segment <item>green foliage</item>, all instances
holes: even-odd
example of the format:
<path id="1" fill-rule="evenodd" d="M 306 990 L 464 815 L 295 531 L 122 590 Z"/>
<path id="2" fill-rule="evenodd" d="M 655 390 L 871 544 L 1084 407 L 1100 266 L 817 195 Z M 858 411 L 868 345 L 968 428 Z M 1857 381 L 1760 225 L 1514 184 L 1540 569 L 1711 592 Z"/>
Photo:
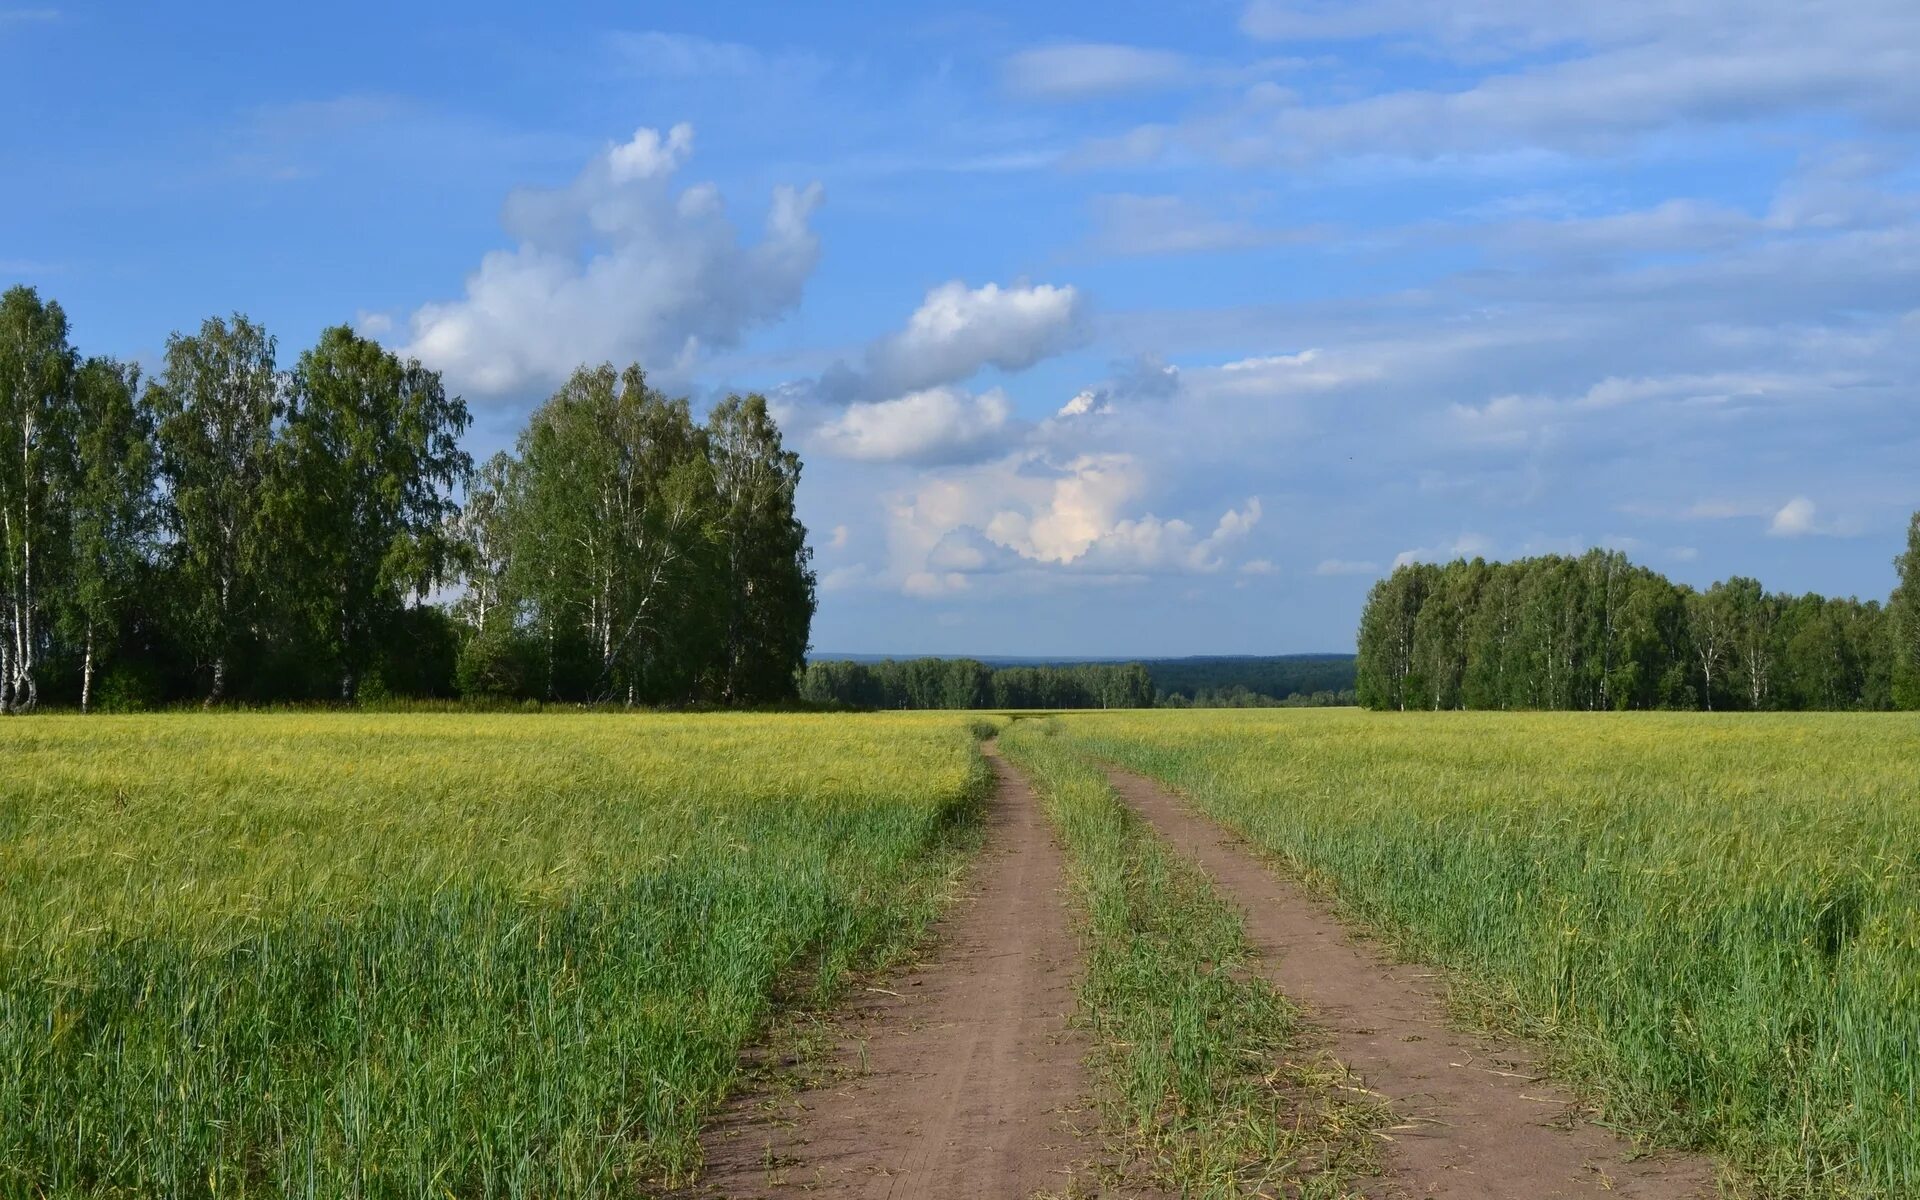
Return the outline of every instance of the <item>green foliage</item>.
<path id="1" fill-rule="evenodd" d="M 96 676 L 120 663 L 142 681 L 137 702 L 115 684 L 113 707 L 203 697 L 205 704 L 378 700 L 461 696 L 607 703 L 769 705 L 793 699 L 815 607 L 811 554 L 793 504 L 801 469 L 759 396 L 727 398 L 700 427 L 686 403 L 648 388 L 638 366 L 583 368 L 536 414 L 514 455 L 498 454 L 478 471 L 458 443 L 471 417 L 434 372 L 338 325 L 282 372 L 275 338 L 240 314 L 168 339 L 162 371 L 143 386 L 138 371 L 107 359 L 81 360 L 68 343 L 65 313 L 28 288 L 0 295 L 0 712 L 26 711 L 43 702 L 93 708 Z M 454 625 L 426 599 L 452 586 Z"/>
<path id="2" fill-rule="evenodd" d="M 1905 551 L 1894 561 L 1899 581 L 1890 604 L 1887 635 L 1888 647 L 1888 685 L 1894 700 L 1900 708 L 1908 710 L 1920 709 L 1920 511 L 1910 520 Z"/>
<path id="3" fill-rule="evenodd" d="M 1356 685 L 1354 656 L 1347 654 L 1302 654 L 1271 656 L 1207 656 L 1143 660 L 1161 702 L 1179 706 L 1182 699 L 1197 707 L 1224 706 L 1260 706 L 1257 698 L 1238 703 L 1221 699 L 1242 693 L 1282 703 L 1296 697 L 1334 696 L 1352 692 Z"/>
<path id="4" fill-rule="evenodd" d="M 458 608 L 471 633 L 459 673 L 468 694 L 525 695 L 596 702 L 765 704 L 791 698 L 814 610 L 814 582 L 804 528 L 793 514 L 800 460 L 785 450 L 761 397 L 730 398 L 717 406 L 706 429 L 694 424 L 686 400 L 671 400 L 649 387 L 638 365 L 619 372 L 609 365 L 581 370 L 535 414 L 514 456 L 499 455 L 483 466 L 459 527 L 468 592 Z"/>
<path id="5" fill-rule="evenodd" d="M 764 1028 L 779 996 L 829 997 L 848 973 L 905 947 L 933 915 L 986 777 L 968 730 L 952 717 L 174 715 L 50 718 L 0 728 L 0 916 L 0 1194 L 11 1196 L 586 1197 L 650 1194 L 698 1165 L 697 1131 L 735 1080 L 741 1047 Z"/>
<path id="6" fill-rule="evenodd" d="M 818 660 L 807 663 L 799 683 L 800 697 L 810 703 L 881 709 L 1043 709 L 1151 707 L 1155 695 L 1146 668 L 1137 663 L 993 668 L 973 659 L 918 658 L 867 663 L 847 660 Z"/>
<path id="7" fill-rule="evenodd" d="M 1920 730 L 1895 715 L 1768 714 L 1718 721 L 1700 715 L 1428 714 L 1387 721 L 1367 713 L 1319 713 L 1092 715 L 1065 718 L 1062 735 L 1085 752 L 1158 777 L 1337 897 L 1346 913 L 1388 934 L 1408 956 L 1458 969 L 1457 1001 L 1548 1043 L 1561 1068 L 1590 1089 L 1608 1122 L 1670 1144 L 1703 1146 L 1730 1156 L 1763 1195 L 1920 1195 L 1920 1060 L 1912 1046 L 1920 1011 L 1920 886 L 1912 846 Z"/>
<path id="8" fill-rule="evenodd" d="M 1373 587 L 1360 621 L 1357 687 L 1360 704 L 1377 709 L 1885 709 L 1893 698 L 1888 611 L 1876 602 L 1770 594 L 1754 579 L 1735 577 L 1698 593 L 1609 551 L 1593 550 L 1580 557 L 1548 556 L 1491 564 L 1481 560 L 1403 565 Z"/>

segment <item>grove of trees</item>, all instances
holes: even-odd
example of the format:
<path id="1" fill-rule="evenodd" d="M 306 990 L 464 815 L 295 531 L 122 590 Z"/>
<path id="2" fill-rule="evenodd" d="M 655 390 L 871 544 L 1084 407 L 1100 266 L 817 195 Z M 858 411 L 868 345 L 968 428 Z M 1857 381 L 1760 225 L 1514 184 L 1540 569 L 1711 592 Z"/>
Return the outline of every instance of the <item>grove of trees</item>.
<path id="1" fill-rule="evenodd" d="M 535 413 L 515 450 L 475 467 L 459 443 L 470 414 L 435 373 L 343 327 L 329 328 L 285 370 L 274 337 L 242 316 L 207 319 L 196 332 L 169 337 L 157 376 L 74 350 L 61 306 L 18 286 L 0 295 L 0 712 L 25 712 L 43 704 L 131 709 L 187 700 L 262 702 L 465 696 L 598 702 L 756 704 L 792 699 L 814 609 L 814 572 L 793 499 L 801 469 L 759 396 L 728 397 L 697 424 L 687 404 L 650 388 L 639 368 L 584 367 Z"/>
<path id="2" fill-rule="evenodd" d="M 1889 602 L 1767 592 L 1757 580 L 1736 577 L 1699 591 L 1632 563 L 1616 551 L 1593 550 L 1579 557 L 1547 556 L 1493 564 L 1480 559 L 1402 566 L 1372 588 L 1359 625 L 1357 691 L 1361 703 L 1376 709 L 1674 709 L 1755 710 L 1920 708 L 1920 514 L 1915 515 L 1897 565 L 1898 584 Z"/>

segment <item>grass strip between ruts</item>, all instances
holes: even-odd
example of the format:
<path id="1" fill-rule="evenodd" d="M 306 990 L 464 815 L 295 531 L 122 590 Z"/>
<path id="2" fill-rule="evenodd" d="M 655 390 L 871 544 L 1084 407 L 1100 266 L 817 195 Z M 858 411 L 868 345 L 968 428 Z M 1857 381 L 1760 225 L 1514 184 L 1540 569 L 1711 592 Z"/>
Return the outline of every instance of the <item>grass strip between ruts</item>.
<path id="1" fill-rule="evenodd" d="M 1385 1105 L 1343 1084 L 1342 1070 L 1307 1044 L 1296 1008 L 1257 975 L 1239 914 L 1217 893 L 1204 873 L 1164 845 L 1113 793 L 1098 766 L 1058 735 L 1054 720 L 1014 721 L 999 740 L 1006 757 L 1033 780 L 1066 851 L 1073 900 L 1088 952 L 1081 987 L 1081 1016 L 1094 1037 L 1090 1066 L 1102 1124 L 1119 1157 L 1114 1167 L 1131 1183 L 1148 1183 L 1194 1197 L 1273 1195 L 1332 1197 L 1356 1194 L 1352 1181 L 1377 1169 L 1375 1129 L 1386 1121 Z"/>

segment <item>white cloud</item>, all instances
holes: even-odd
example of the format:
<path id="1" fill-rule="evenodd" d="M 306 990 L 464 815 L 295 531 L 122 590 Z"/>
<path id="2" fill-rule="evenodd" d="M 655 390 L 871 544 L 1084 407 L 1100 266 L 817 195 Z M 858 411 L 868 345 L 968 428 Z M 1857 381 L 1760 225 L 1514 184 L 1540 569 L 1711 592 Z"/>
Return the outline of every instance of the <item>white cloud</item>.
<path id="1" fill-rule="evenodd" d="M 935 387 L 879 402 L 853 404 L 817 429 L 813 437 L 826 452 L 843 458 L 887 462 L 942 463 L 974 458 L 1003 447 L 1012 412 L 1010 402 L 998 388 L 976 396 L 954 387 Z"/>
<path id="2" fill-rule="evenodd" d="M 1773 514 L 1767 532 L 1769 537 L 1794 538 L 1808 536 L 1831 536 L 1842 532 L 1838 525 L 1820 521 L 1815 503 L 1805 496 L 1798 496 L 1789 500 Z"/>
<path id="3" fill-rule="evenodd" d="M 1450 543 L 1432 547 L 1421 547 L 1403 551 L 1394 558 L 1393 566 L 1397 568 L 1419 562 L 1441 562 L 1490 556 L 1493 552 L 1493 545 L 1490 539 L 1476 533 L 1465 533 Z"/>
<path id="4" fill-rule="evenodd" d="M 1053 100 L 1075 99 L 1165 87 L 1179 83 L 1190 76 L 1190 66 L 1184 57 L 1172 52 L 1105 43 L 1076 43 L 1028 49 L 1009 56 L 1002 65 L 1006 86 L 1017 95 Z"/>
<path id="5" fill-rule="evenodd" d="M 1378 575 L 1380 570 L 1378 564 L 1370 561 L 1327 559 L 1317 564 L 1313 572 L 1316 576 L 1331 577 L 1358 575 Z"/>
<path id="6" fill-rule="evenodd" d="M 1087 415 L 1098 415 L 1112 412 L 1110 403 L 1093 390 L 1082 390 L 1066 402 L 1055 414 L 1060 417 L 1069 417 Z"/>
<path id="7" fill-rule="evenodd" d="M 392 331 L 394 324 L 392 317 L 386 313 L 361 310 L 355 315 L 354 328 L 363 336 L 377 339 L 383 337 Z"/>
<path id="8" fill-rule="evenodd" d="M 775 188 L 761 241 L 744 245 L 726 216 L 718 189 L 706 183 L 674 191 L 671 180 L 692 151 L 693 130 L 681 124 L 665 134 L 642 127 L 627 141 L 607 146 L 567 188 L 519 190 L 508 198 L 504 223 L 519 244 L 515 249 L 489 252 L 468 280 L 463 299 L 423 305 L 413 313 L 406 352 L 445 372 L 453 386 L 468 393 L 499 394 L 556 382 L 582 363 L 634 359 L 658 373 L 685 370 L 712 348 L 732 345 L 752 326 L 777 318 L 796 304 L 818 258 L 819 242 L 808 222 L 821 197 L 819 186 Z"/>
<path id="9" fill-rule="evenodd" d="M 613 146 L 606 154 L 610 177 L 615 184 L 665 177 L 676 171 L 692 153 L 693 129 L 685 122 L 674 125 L 664 139 L 655 129 L 641 128 L 628 143 Z"/>
<path id="10" fill-rule="evenodd" d="M 1083 337 L 1081 296 L 1073 286 L 987 284 L 973 289 L 957 279 L 931 289 L 902 330 L 876 342 L 867 352 L 867 391 L 890 395 L 961 381 L 988 365 L 1007 371 L 1021 370 L 1076 344 Z"/>

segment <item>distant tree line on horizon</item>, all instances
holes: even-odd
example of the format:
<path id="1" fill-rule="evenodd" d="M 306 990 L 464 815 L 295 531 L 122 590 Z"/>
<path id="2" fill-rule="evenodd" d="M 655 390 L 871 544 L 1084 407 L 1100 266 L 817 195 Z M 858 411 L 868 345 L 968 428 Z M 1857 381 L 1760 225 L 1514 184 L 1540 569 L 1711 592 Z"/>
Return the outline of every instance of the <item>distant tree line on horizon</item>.
<path id="1" fill-rule="evenodd" d="M 534 413 L 513 454 L 497 454 L 477 471 L 459 443 L 471 417 L 434 372 L 338 325 L 285 370 L 274 337 L 241 315 L 169 337 L 158 376 L 73 349 L 63 309 L 23 286 L 0 293 L 0 712 L 25 712 L 43 704 L 127 710 L 195 700 L 206 703 L 473 697 L 627 703 L 767 704 L 792 700 L 815 605 L 810 553 L 792 502 L 801 469 L 759 396 L 728 397 L 696 424 L 687 403 L 650 388 L 639 368 L 584 367 Z"/>
<path id="2" fill-rule="evenodd" d="M 992 664 L 969 658 L 926 657 L 864 661 L 827 659 L 810 661 L 801 677 L 800 699 L 811 704 L 872 709 L 1071 709 L 1174 707 L 1310 707 L 1354 704 L 1352 658 L 1346 655 L 1302 655 L 1277 658 L 1237 657 L 1082 663 Z M 1317 683 L 1333 685 L 1310 691 L 1288 685 Z M 1253 688 L 1286 688 L 1276 695 Z M 1166 691 L 1167 683 L 1186 690 Z"/>
<path id="3" fill-rule="evenodd" d="M 1016 666 L 993 667 L 974 659 L 924 657 L 873 662 L 818 660 L 808 662 L 800 678 L 799 699 L 810 704 L 875 709 L 1109 709 L 1153 707 L 1155 695 L 1149 672 L 1141 663 Z"/>
<path id="4" fill-rule="evenodd" d="M 1699 592 L 1606 550 L 1490 563 L 1480 559 L 1402 566 L 1372 587 L 1358 634 L 1357 689 L 1361 704 L 1374 709 L 1536 709 L 1875 710 L 1920 708 L 1920 513 L 1910 523 L 1906 551 L 1895 559 L 1898 583 L 1889 602 L 1767 592 L 1757 580 L 1735 576 Z"/>

